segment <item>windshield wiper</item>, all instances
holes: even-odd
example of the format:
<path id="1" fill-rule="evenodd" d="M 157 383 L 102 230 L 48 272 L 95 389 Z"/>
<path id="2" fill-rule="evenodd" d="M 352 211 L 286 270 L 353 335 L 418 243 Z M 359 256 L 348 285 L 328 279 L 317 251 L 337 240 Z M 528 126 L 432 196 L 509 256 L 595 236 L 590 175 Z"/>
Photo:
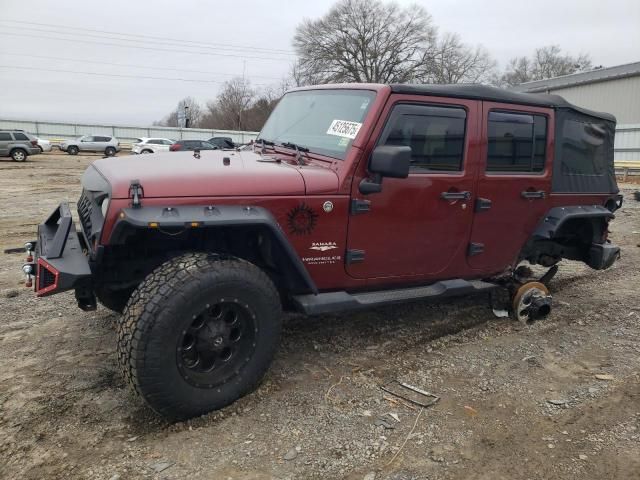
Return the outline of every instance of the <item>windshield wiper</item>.
<path id="1" fill-rule="evenodd" d="M 283 142 L 279 144 L 279 145 L 286 148 L 293 149 L 296 151 L 296 159 L 299 165 L 305 165 L 305 163 L 302 157 L 301 152 L 309 152 L 309 149 L 307 147 L 299 146 L 291 142 Z"/>

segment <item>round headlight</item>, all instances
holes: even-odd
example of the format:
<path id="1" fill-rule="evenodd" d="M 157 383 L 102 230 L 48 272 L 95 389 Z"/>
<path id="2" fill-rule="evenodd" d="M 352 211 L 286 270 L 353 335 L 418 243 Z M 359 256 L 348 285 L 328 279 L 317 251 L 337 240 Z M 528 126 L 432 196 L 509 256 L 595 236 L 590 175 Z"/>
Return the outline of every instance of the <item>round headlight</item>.
<path id="1" fill-rule="evenodd" d="M 106 214 L 108 209 L 109 203 L 109 198 L 105 198 L 102 203 L 101 206 L 101 211 L 104 219 L 105 217 L 106 219 Z"/>

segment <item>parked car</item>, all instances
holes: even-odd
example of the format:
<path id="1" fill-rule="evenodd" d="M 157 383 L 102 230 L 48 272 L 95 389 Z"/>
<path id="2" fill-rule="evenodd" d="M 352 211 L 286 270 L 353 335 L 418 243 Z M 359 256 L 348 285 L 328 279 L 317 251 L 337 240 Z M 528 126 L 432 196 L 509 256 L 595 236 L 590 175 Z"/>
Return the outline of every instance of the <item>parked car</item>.
<path id="1" fill-rule="evenodd" d="M 232 149 L 236 147 L 235 143 L 233 141 L 230 137 L 213 137 L 208 140 L 208 143 L 210 143 L 215 146 L 216 146 L 221 149 Z"/>
<path id="2" fill-rule="evenodd" d="M 551 314 L 549 283 L 564 258 L 581 262 L 596 270 L 609 269 L 621 252 L 608 238 L 610 221 L 622 203 L 613 169 L 615 117 L 577 107 L 555 95 L 516 93 L 487 86 L 343 84 L 306 87 L 285 94 L 267 120 L 253 150 L 207 152 L 202 156 L 161 153 L 132 162 L 125 159 L 102 159 L 92 163 L 82 177 L 83 191 L 76 206 L 81 230 L 77 231 L 67 202 L 62 202 L 38 228 L 36 242 L 27 243 L 28 257 L 23 269 L 39 297 L 73 289 L 80 309 L 94 310 L 98 302 L 123 315 L 117 326 L 117 357 L 125 379 L 153 410 L 171 420 L 182 420 L 224 407 L 256 388 L 273 358 L 279 342 L 283 310 L 318 316 L 412 301 L 491 292 L 493 311 L 507 312 L 525 325 Z M 525 263 L 549 268 L 538 278 Z"/>
<path id="3" fill-rule="evenodd" d="M 40 153 L 36 137 L 33 136 L 21 130 L 0 130 L 0 157 L 10 157 L 17 162 L 22 162 L 27 160 L 28 156 L 38 154 Z"/>
<path id="4" fill-rule="evenodd" d="M 200 150 L 216 150 L 220 148 L 206 141 L 198 140 L 178 140 L 169 147 L 169 151 L 192 151 L 197 149 Z"/>
<path id="5" fill-rule="evenodd" d="M 35 137 L 37 141 L 37 144 L 39 148 L 41 153 L 46 152 L 51 152 L 52 148 L 51 142 L 45 139 L 43 139 L 39 137 Z"/>
<path id="6" fill-rule="evenodd" d="M 136 139 L 132 146 L 132 153 L 137 154 L 143 154 L 154 153 L 164 151 L 169 151 L 169 147 L 173 145 L 174 141 L 169 139 L 163 138 L 150 138 L 144 137 L 142 138 Z"/>
<path id="7" fill-rule="evenodd" d="M 107 156 L 113 156 L 120 151 L 119 141 L 115 137 L 95 135 L 89 135 L 80 137 L 76 140 L 65 141 L 60 144 L 60 149 L 71 155 L 76 155 L 80 152 L 94 152 L 103 153 Z"/>

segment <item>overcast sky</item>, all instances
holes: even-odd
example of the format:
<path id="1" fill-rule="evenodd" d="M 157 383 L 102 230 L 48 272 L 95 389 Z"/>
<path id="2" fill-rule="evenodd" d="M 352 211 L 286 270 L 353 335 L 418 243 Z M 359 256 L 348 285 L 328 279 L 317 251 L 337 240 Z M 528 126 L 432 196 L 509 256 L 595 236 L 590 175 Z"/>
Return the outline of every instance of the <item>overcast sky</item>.
<path id="1" fill-rule="evenodd" d="M 182 97 L 191 95 L 203 103 L 215 97 L 221 82 L 243 73 L 257 86 L 273 84 L 286 75 L 293 59 L 291 41 L 297 24 L 305 17 L 316 18 L 327 12 L 333 1 L 226 0 L 136 1 L 112 0 L 108 2 L 69 0 L 54 2 L 43 0 L 0 0 L 0 119 L 53 120 L 132 125 L 148 125 L 166 115 Z M 557 44 L 570 54 L 589 53 L 595 65 L 611 66 L 640 60 L 640 0 L 546 0 L 528 1 L 506 0 L 420 0 L 398 2 L 407 5 L 416 3 L 426 8 L 441 32 L 458 32 L 466 43 L 484 45 L 502 67 L 512 56 L 530 54 L 537 46 Z M 208 43 L 195 50 L 195 43 L 179 45 L 176 40 Z M 109 32 L 140 36 L 125 38 Z M 92 72 L 115 76 L 95 76 Z"/>

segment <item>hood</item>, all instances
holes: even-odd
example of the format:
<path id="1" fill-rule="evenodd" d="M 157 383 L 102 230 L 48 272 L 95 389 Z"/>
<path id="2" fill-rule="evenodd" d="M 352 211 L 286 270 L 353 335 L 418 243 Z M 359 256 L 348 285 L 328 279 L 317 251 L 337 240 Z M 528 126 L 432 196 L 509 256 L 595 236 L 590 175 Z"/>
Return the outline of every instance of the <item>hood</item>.
<path id="1" fill-rule="evenodd" d="M 195 158 L 192 151 L 155 153 L 144 155 L 112 157 L 95 161 L 93 165 L 111 185 L 111 198 L 128 198 L 129 190 L 132 180 L 138 180 L 144 188 L 144 197 L 257 196 L 280 195 L 299 195 L 315 193 L 328 193 L 338 191 L 338 176 L 334 171 L 326 167 L 316 166 L 296 166 L 285 162 L 259 161 L 264 157 L 251 151 L 240 151 L 202 150 L 200 158 Z M 224 164 L 225 156 L 229 158 L 228 166 Z"/>

